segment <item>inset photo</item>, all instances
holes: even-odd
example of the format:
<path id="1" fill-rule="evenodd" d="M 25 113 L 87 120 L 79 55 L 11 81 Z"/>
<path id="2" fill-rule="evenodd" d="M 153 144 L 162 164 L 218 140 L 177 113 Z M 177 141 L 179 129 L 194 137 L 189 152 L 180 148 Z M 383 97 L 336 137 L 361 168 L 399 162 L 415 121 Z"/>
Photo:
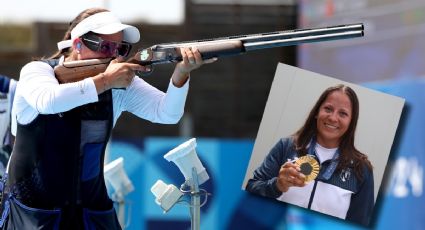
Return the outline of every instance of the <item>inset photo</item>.
<path id="1" fill-rule="evenodd" d="M 405 99 L 376 91 L 357 85 L 284 64 L 278 64 L 277 69 L 249 163 L 242 188 L 249 192 L 274 199 L 278 202 L 284 202 L 362 225 L 369 226 L 377 196 L 402 112 Z"/>

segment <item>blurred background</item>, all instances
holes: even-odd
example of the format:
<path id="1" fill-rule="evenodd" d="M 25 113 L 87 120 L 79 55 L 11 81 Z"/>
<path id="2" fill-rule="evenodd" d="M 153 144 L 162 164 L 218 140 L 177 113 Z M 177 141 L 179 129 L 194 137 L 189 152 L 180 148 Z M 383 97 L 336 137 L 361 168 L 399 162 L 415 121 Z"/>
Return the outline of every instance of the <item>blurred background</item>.
<path id="1" fill-rule="evenodd" d="M 82 10 L 93 6 L 109 8 L 125 22 L 137 26 L 141 31 L 141 41 L 134 47 L 145 48 L 155 44 L 236 35 L 347 24 L 362 22 L 365 26 L 365 37 L 256 51 L 240 56 L 223 58 L 192 73 L 185 115 L 177 125 L 159 125 L 144 121 L 129 114 L 123 114 L 115 127 L 109 150 L 109 161 L 124 156 L 124 167 L 136 189 L 127 196 L 126 229 L 190 229 L 189 209 L 185 206 L 177 206 L 165 215 L 155 203 L 149 188 L 159 179 L 178 186 L 184 182 L 184 178 L 175 165 L 163 159 L 163 155 L 191 137 L 196 137 L 198 143 L 197 152 L 212 179 L 202 186 L 212 194 L 207 203 L 201 210 L 201 229 L 359 229 L 363 228 L 330 217 L 251 195 L 240 189 L 257 133 L 278 61 L 405 98 L 406 104 L 393 146 L 373 218 L 372 229 L 425 229 L 425 213 L 420 211 L 425 204 L 423 193 L 423 179 L 425 123 L 425 95 L 424 66 L 425 54 L 425 2 L 421 0 L 298 0 L 158 0 L 154 1 L 136 0 L 84 0 L 62 1 L 0 0 L 0 73 L 18 79 L 20 69 L 34 57 L 49 56 L 56 51 L 56 43 L 61 40 L 69 22 Z M 160 89 L 166 90 L 174 65 L 156 65 L 152 75 L 143 79 Z"/>

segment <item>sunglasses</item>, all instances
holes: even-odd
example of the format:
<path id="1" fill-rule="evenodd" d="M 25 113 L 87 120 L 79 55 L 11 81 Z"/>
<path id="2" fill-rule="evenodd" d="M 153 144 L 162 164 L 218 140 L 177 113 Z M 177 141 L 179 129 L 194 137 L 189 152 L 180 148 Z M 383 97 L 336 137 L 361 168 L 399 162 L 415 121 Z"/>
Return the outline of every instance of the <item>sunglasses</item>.
<path id="1" fill-rule="evenodd" d="M 104 40 L 98 36 L 92 33 L 89 33 L 82 36 L 81 39 L 84 45 L 91 50 L 97 52 L 110 56 L 114 56 L 117 55 L 125 57 L 129 54 L 132 47 L 133 46 L 129 43 L 125 42 L 114 42 L 106 40 Z"/>

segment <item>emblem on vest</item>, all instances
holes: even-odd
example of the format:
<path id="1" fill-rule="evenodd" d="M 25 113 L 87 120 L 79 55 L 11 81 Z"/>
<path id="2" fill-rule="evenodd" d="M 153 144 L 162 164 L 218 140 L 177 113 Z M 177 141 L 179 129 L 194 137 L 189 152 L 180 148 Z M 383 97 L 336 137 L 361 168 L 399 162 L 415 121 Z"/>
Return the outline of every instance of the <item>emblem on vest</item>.
<path id="1" fill-rule="evenodd" d="M 349 180 L 351 175 L 351 171 L 349 167 L 348 169 L 343 169 L 340 174 L 340 178 L 342 182 L 345 182 Z"/>

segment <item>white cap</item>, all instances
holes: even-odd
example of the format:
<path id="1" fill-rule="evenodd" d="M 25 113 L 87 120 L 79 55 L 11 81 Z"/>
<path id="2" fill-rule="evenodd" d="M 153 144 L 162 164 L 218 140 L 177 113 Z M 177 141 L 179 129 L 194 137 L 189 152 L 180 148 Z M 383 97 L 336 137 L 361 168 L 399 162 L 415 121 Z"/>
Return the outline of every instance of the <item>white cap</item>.
<path id="1" fill-rule="evenodd" d="M 72 42 L 77 38 L 91 31 L 98 34 L 112 34 L 123 30 L 123 40 L 131 43 L 135 43 L 139 41 L 140 37 L 139 30 L 135 27 L 130 25 L 124 24 L 111 12 L 100 12 L 86 18 L 76 25 L 76 26 L 71 32 L 71 39 L 62 41 L 57 43 L 58 49 L 61 50 L 72 46 Z"/>

